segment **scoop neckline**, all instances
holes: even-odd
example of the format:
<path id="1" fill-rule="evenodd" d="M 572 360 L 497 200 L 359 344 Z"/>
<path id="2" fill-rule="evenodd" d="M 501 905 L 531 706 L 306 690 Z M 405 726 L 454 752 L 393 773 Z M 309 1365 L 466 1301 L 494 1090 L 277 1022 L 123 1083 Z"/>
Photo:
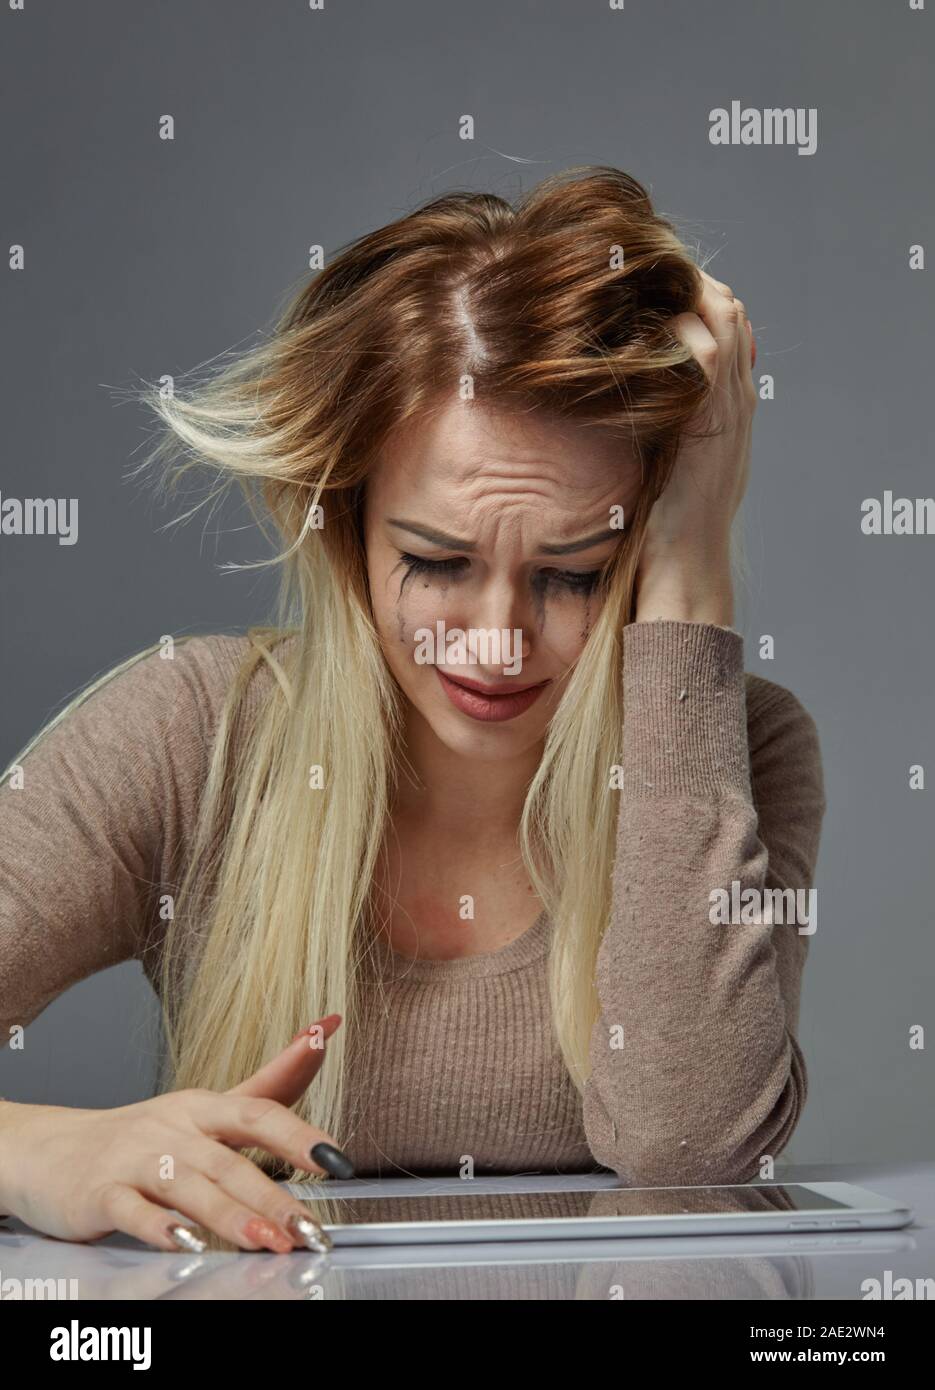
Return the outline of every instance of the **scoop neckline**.
<path id="1" fill-rule="evenodd" d="M 478 978 L 500 974 L 523 967 L 545 955 L 548 949 L 550 936 L 550 921 L 544 908 L 533 924 L 505 946 L 495 950 L 452 959 L 409 957 L 398 952 L 381 936 L 373 937 L 372 944 L 374 953 L 381 963 L 384 978 L 426 981 L 463 978 Z"/>

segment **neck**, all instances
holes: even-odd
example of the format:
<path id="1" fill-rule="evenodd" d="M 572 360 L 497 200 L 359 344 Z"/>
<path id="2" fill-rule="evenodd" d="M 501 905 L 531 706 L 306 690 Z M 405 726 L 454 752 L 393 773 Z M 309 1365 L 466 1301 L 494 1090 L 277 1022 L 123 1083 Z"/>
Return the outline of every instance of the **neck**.
<path id="1" fill-rule="evenodd" d="M 418 815 L 421 825 L 429 825 L 440 834 L 497 838 L 505 834 L 514 835 L 519 824 L 529 785 L 541 759 L 543 744 L 539 743 L 509 759 L 478 760 L 455 752 L 442 743 L 421 715 L 410 706 L 406 726 L 405 754 L 408 761 L 400 771 L 396 809 L 404 815 Z"/>

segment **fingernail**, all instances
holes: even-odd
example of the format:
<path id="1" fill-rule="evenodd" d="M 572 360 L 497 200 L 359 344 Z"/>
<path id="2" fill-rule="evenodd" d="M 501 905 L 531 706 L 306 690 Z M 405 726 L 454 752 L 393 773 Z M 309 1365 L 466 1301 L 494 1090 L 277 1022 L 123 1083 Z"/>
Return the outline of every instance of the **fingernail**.
<path id="1" fill-rule="evenodd" d="M 323 1253 L 333 1248 L 333 1242 L 320 1225 L 304 1213 L 291 1213 L 287 1219 L 287 1223 L 291 1229 L 296 1231 L 308 1249 L 319 1253 Z"/>
<path id="2" fill-rule="evenodd" d="M 322 1141 L 313 1146 L 310 1152 L 312 1159 L 334 1177 L 341 1179 L 348 1179 L 354 1177 L 355 1171 L 352 1163 L 342 1151 L 329 1143 Z"/>
<path id="3" fill-rule="evenodd" d="M 244 1226 L 244 1233 L 248 1239 L 267 1246 L 280 1253 L 287 1253 L 293 1249 L 293 1242 L 286 1232 L 272 1223 L 261 1218 L 251 1218 Z"/>
<path id="4" fill-rule="evenodd" d="M 313 1023 L 307 1027 L 300 1030 L 289 1042 L 293 1043 L 301 1037 L 308 1035 L 315 1027 L 324 1026 L 333 1020 L 340 1019 L 340 1014 L 331 1014 Z"/>
<path id="5" fill-rule="evenodd" d="M 168 1233 L 180 1248 L 195 1253 L 203 1253 L 207 1247 L 205 1241 L 196 1236 L 192 1230 L 182 1225 L 172 1225 Z"/>

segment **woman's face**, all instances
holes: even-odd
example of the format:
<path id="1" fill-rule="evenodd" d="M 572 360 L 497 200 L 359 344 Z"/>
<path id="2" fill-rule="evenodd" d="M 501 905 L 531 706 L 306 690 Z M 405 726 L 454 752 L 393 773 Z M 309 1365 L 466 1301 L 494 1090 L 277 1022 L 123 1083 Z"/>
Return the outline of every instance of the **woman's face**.
<path id="1" fill-rule="evenodd" d="M 540 742 L 600 610 L 596 575 L 621 543 L 620 516 L 628 523 L 639 491 L 639 469 L 630 451 L 591 428 L 542 414 L 504 413 L 457 401 L 432 420 L 395 435 L 367 484 L 365 503 L 366 554 L 372 606 L 386 661 L 411 705 L 410 718 L 421 719 L 450 751 L 482 760 L 518 755 Z"/>

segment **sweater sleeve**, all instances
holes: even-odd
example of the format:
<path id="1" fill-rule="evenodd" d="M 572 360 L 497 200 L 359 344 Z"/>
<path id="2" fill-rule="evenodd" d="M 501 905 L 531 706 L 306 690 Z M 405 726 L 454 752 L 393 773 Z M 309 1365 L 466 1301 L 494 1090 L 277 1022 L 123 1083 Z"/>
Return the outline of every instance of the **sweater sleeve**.
<path id="1" fill-rule="evenodd" d="M 109 679 L 45 733 L 0 788 L 0 1040 L 7 1041 L 12 1025 L 27 1025 L 64 990 L 93 973 L 140 956 L 158 920 L 159 897 L 175 846 L 184 843 L 203 781 L 217 695 L 229 673 L 232 638 L 204 637 L 178 644 L 171 660 L 151 653 Z"/>
<path id="2" fill-rule="evenodd" d="M 806 1066 L 796 1038 L 802 968 L 814 922 L 812 886 L 825 801 L 816 724 L 794 695 L 778 685 L 752 677 L 749 698 L 740 633 L 710 624 L 662 620 L 630 624 L 624 631 L 624 719 L 621 780 L 611 917 L 597 956 L 595 980 L 601 1011 L 589 1044 L 591 1070 L 583 1092 L 583 1118 L 588 1144 L 597 1161 L 631 1183 L 647 1186 L 744 1182 L 761 1175 L 760 1158 L 778 1155 L 790 1137 L 806 1100 Z M 763 891 L 801 889 L 793 912 L 792 897 Z M 730 900 L 726 915 L 717 916 L 718 893 Z"/>

